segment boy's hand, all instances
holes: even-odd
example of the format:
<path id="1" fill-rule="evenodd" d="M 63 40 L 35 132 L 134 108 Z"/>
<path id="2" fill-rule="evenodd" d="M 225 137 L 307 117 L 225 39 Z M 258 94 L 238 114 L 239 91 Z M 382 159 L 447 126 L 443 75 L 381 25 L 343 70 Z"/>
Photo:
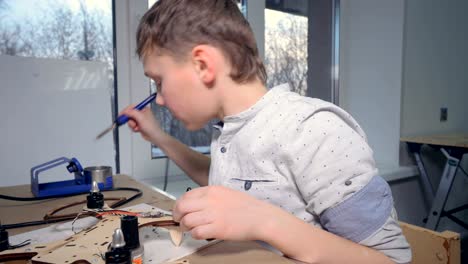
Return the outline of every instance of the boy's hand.
<path id="1" fill-rule="evenodd" d="M 138 110 L 134 109 L 135 105 L 130 105 L 122 111 L 119 115 L 124 114 L 130 118 L 127 124 L 130 129 L 135 132 L 139 132 L 145 140 L 149 141 L 157 145 L 158 145 L 158 138 L 164 133 L 159 123 L 155 118 L 150 108 L 146 106 L 143 110 Z"/>
<path id="2" fill-rule="evenodd" d="M 261 239 L 261 228 L 269 218 L 274 216 L 276 209 L 275 207 L 265 202 L 256 199 L 250 195 L 221 186 L 208 186 L 194 189 L 184 194 L 176 203 L 173 213 L 174 220 L 179 222 L 183 230 L 189 230 L 193 238 L 198 239 L 208 239 L 213 238 L 227 240 L 254 240 Z"/>

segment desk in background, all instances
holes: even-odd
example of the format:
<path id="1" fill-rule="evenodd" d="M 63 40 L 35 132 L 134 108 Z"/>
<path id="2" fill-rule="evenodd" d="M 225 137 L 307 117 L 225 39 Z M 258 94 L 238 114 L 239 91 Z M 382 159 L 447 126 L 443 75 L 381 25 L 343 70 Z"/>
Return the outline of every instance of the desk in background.
<path id="1" fill-rule="evenodd" d="M 280 264 L 293 262 L 264 248 L 257 243 L 253 242 L 238 242 L 222 241 L 206 248 L 202 249 L 195 253 L 183 258 L 189 260 L 190 264 L 206 263 L 207 264 L 230 263 L 234 264 L 241 263 L 266 263 Z M 81 201 L 86 199 L 85 195 L 81 195 L 66 198 L 46 200 L 30 202 L 20 202 L 0 199 L 0 219 L 2 224 L 10 224 L 30 221 L 41 220 L 44 215 L 61 206 Z M 158 189 L 144 185 L 125 175 L 114 175 L 114 183 L 115 187 L 126 187 L 137 188 L 144 192 L 142 196 L 126 204 L 125 207 L 143 203 L 158 207 L 165 210 L 171 210 L 174 204 L 174 200 L 163 192 Z M 32 196 L 30 189 L 30 184 L 10 187 L 0 187 L 0 193 L 4 195 L 25 197 Z M 40 225 L 11 229 L 7 230 L 10 236 L 45 227 L 49 225 Z M 105 193 L 106 197 L 130 197 L 135 193 L 124 191 L 117 192 Z M 63 213 L 72 213 L 72 210 L 60 212 Z M 73 208 L 76 210 L 80 210 L 80 206 Z"/>
<path id="2" fill-rule="evenodd" d="M 468 135 L 436 135 L 432 136 L 401 137 L 401 141 L 407 143 L 410 151 L 415 157 L 420 174 L 425 198 L 430 206 L 430 209 L 425 227 L 429 229 L 436 230 L 441 217 L 445 216 L 468 230 L 468 224 L 453 216 L 453 214 L 462 210 L 468 209 L 468 204 L 446 211 L 444 209 L 450 191 L 456 174 L 459 168 L 460 162 L 464 154 L 468 153 Z M 439 149 L 447 159 L 436 191 L 430 182 L 425 168 L 421 158 L 421 146 L 426 145 Z"/>

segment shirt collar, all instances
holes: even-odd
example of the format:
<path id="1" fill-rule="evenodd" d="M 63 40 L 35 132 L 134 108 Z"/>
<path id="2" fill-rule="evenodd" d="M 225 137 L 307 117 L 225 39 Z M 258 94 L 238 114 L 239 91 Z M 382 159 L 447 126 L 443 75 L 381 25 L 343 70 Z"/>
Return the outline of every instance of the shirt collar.
<path id="1" fill-rule="evenodd" d="M 245 110 L 239 113 L 234 115 L 226 116 L 223 121 L 221 121 L 214 125 L 213 127 L 221 131 L 226 132 L 226 128 L 229 127 L 228 130 L 236 130 L 234 132 L 242 127 L 246 123 L 251 119 L 269 103 L 276 98 L 280 96 L 284 93 L 290 91 L 290 86 L 287 84 L 282 84 L 272 88 L 263 96 L 252 106 Z"/>

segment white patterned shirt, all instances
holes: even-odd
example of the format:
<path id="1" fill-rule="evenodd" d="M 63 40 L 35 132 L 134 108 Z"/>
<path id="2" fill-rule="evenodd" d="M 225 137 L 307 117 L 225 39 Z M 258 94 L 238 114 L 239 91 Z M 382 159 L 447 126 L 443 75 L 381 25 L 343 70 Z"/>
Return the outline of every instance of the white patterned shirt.
<path id="1" fill-rule="evenodd" d="M 211 164 L 209 176 L 209 185 L 221 185 L 245 192 L 261 200 L 267 201 L 285 210 L 306 222 L 380 251 L 398 263 L 406 263 L 411 261 L 411 252 L 398 224 L 390 192 L 377 180 L 378 173 L 373 156 L 373 151 L 367 143 L 365 134 L 358 124 L 347 112 L 333 104 L 317 99 L 305 97 L 289 91 L 289 85 L 280 85 L 270 90 L 253 106 L 239 114 L 225 117 L 223 124 L 215 129 L 211 146 Z M 380 196 L 373 196 L 374 186 L 380 186 L 386 190 L 387 209 L 380 212 L 370 211 L 385 207 L 368 201 L 379 200 Z M 362 225 L 364 221 L 369 221 L 369 226 Z M 345 216 L 338 215 L 342 212 L 346 212 Z M 363 213 L 373 216 L 368 218 Z M 371 226 L 375 229 L 368 231 Z"/>

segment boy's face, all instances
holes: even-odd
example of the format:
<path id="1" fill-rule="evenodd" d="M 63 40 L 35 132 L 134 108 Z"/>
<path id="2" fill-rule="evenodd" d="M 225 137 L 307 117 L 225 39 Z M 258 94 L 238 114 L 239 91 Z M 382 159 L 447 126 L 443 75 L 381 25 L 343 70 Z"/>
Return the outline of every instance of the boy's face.
<path id="1" fill-rule="evenodd" d="M 156 84 L 158 91 L 156 103 L 167 108 L 175 118 L 182 122 L 188 130 L 196 130 L 200 129 L 216 116 L 217 111 L 215 93 L 200 80 L 199 73 L 190 59 L 182 61 L 177 61 L 169 55 L 163 55 L 152 53 L 144 57 L 143 60 L 145 75 L 154 80 Z"/>

